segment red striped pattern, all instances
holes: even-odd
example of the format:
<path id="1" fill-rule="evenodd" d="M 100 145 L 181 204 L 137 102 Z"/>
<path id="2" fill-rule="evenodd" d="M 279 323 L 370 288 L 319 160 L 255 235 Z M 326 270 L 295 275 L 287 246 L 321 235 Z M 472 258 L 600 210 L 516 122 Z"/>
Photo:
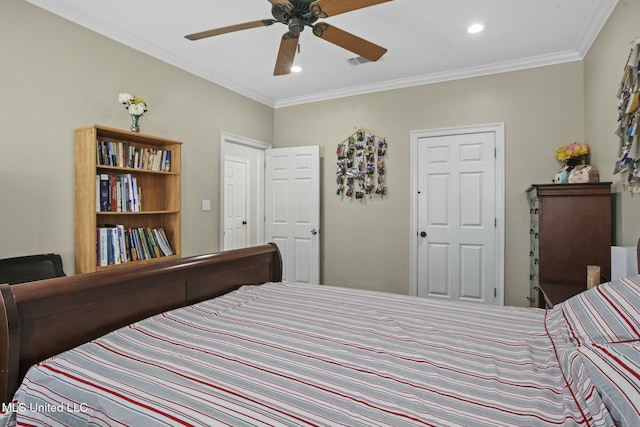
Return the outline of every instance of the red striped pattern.
<path id="1" fill-rule="evenodd" d="M 413 297 L 332 287 L 279 284 L 246 287 L 222 297 L 146 319 L 32 367 L 14 400 L 21 405 L 83 403 L 88 411 L 77 413 L 32 411 L 4 414 L 20 425 L 147 425 L 382 426 L 429 425 L 438 426 L 613 425 L 612 420 L 585 373 L 575 362 L 576 348 L 571 342 L 562 313 L 535 309 L 454 304 Z"/>
<path id="2" fill-rule="evenodd" d="M 604 343 L 627 342 L 640 340 L 640 276 L 633 276 L 597 286 L 566 301 L 562 305 L 563 313 L 570 330 L 572 339 L 579 345 Z"/>
<path id="3" fill-rule="evenodd" d="M 610 410 L 612 416 L 619 426 L 640 426 L 640 341 L 630 343 L 596 344 L 592 346 L 582 347 L 579 350 L 591 378 L 602 399 Z"/>

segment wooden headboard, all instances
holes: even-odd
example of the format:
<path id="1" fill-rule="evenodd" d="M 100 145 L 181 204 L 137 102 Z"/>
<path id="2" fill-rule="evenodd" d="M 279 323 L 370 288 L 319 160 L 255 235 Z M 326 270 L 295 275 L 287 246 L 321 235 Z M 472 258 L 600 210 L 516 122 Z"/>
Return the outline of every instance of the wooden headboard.
<path id="1" fill-rule="evenodd" d="M 282 260 L 275 243 L 250 248 L 191 257 L 143 265 L 14 285 L 0 284 L 0 400 L 6 403 L 10 401 L 29 367 L 38 362 L 134 322 L 162 312 L 216 297 L 236 289 L 245 284 L 260 284 L 270 281 L 280 281 L 282 277 Z"/>

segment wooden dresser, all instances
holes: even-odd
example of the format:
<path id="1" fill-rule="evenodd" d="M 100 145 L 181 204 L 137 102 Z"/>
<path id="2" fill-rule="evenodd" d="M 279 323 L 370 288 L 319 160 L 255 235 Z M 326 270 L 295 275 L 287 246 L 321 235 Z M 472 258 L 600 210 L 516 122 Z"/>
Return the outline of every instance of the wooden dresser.
<path id="1" fill-rule="evenodd" d="M 530 259 L 530 306 L 535 307 L 550 307 L 586 289 L 587 265 L 600 265 L 603 278 L 610 278 L 610 248 L 612 244 L 612 209 L 611 182 L 587 184 L 565 184 L 533 185 L 527 189 L 530 209 L 531 224 L 530 231 L 531 238 Z"/>

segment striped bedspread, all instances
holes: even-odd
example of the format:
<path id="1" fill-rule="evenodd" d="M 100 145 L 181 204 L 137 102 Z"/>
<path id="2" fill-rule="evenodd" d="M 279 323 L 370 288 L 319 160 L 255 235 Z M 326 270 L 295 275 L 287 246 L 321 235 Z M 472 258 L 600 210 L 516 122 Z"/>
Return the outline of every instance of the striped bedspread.
<path id="1" fill-rule="evenodd" d="M 333 287 L 274 283 L 246 287 L 221 297 L 143 320 L 31 367 L 12 404 L 4 407 L 0 425 L 59 426 L 191 426 L 295 426 L 300 425 L 335 426 L 532 426 L 613 425 L 608 413 L 580 372 L 560 368 L 560 359 L 572 359 L 575 349 L 560 324 L 562 316 L 538 309 L 454 304 L 405 296 Z"/>

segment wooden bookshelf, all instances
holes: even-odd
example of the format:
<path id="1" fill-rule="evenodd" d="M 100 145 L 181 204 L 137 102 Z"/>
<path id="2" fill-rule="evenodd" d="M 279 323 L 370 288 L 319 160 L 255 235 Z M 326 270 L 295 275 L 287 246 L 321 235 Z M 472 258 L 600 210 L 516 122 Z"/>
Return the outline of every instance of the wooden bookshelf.
<path id="1" fill-rule="evenodd" d="M 181 257 L 181 142 L 143 134 L 96 125 L 75 129 L 75 272 L 78 274 L 176 258 Z M 174 255 L 118 263 L 105 266 L 99 266 L 98 246 L 98 228 L 109 225 L 122 225 L 126 228 L 140 228 L 163 229 Z M 140 211 L 132 211 L 128 209 L 100 211 L 100 192 L 95 180 L 98 175 L 118 176 L 125 175 L 134 177 L 140 190 Z M 134 149 L 154 151 L 159 150 L 170 151 L 170 168 L 164 166 L 154 169 L 142 169 L 142 165 L 133 165 L 127 166 L 122 162 L 117 166 L 102 164 L 98 151 L 101 141 L 126 144 Z"/>

